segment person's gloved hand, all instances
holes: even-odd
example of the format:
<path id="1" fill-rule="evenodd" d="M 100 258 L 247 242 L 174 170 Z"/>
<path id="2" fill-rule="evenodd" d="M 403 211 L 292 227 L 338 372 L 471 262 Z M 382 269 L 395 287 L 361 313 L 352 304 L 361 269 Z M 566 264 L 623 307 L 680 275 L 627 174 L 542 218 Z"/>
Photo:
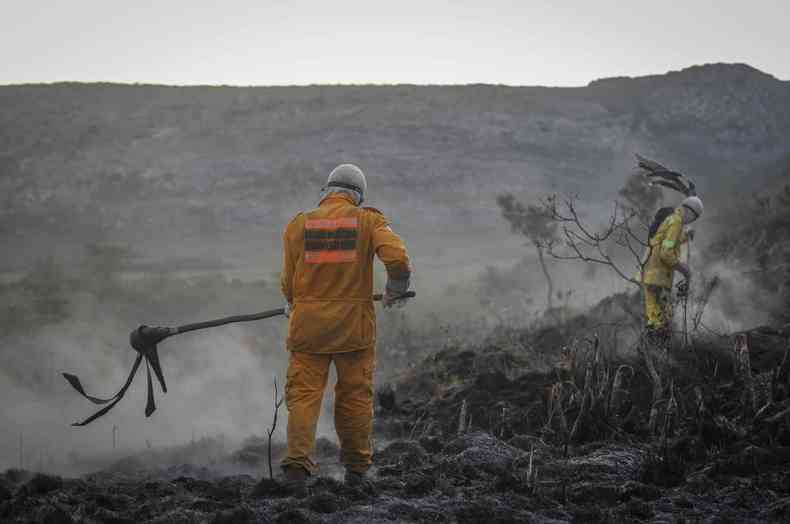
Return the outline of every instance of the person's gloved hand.
<path id="1" fill-rule="evenodd" d="M 389 308 L 393 306 L 400 308 L 404 306 L 409 299 L 409 297 L 404 297 L 399 294 L 398 295 L 392 294 L 388 291 L 384 293 L 382 299 L 382 303 L 385 308 Z"/>
<path id="2" fill-rule="evenodd" d="M 409 298 L 403 297 L 403 296 L 408 290 L 410 282 L 408 278 L 405 279 L 401 280 L 388 279 L 382 299 L 382 302 L 385 308 L 389 308 L 395 305 L 399 307 L 403 306 Z"/>
<path id="3" fill-rule="evenodd" d="M 678 283 L 677 288 L 677 294 L 678 298 L 684 298 L 688 297 L 689 291 L 689 281 L 685 280 Z"/>
<path id="4" fill-rule="evenodd" d="M 291 307 L 290 303 L 286 303 L 284 307 L 284 316 L 289 319 L 291 311 Z"/>
<path id="5" fill-rule="evenodd" d="M 687 229 L 686 234 L 688 241 L 693 241 L 695 236 L 695 229 L 693 228 L 688 228 L 688 231 Z"/>

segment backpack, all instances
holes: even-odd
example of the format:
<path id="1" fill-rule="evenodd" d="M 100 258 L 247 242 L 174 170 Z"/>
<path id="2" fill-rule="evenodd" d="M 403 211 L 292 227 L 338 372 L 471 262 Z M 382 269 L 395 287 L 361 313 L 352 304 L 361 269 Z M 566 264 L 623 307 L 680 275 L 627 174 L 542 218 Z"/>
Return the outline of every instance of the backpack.
<path id="1" fill-rule="evenodd" d="M 649 228 L 648 241 L 657 233 L 661 225 L 665 219 L 674 213 L 674 207 L 662 207 L 657 211 L 655 215 L 652 223 Z"/>

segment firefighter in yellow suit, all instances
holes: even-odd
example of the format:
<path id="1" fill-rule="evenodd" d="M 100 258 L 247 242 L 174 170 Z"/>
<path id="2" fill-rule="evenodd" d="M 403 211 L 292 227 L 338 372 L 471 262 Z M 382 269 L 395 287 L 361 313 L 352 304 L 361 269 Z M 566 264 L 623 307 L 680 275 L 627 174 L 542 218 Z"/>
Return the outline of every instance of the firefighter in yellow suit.
<path id="1" fill-rule="evenodd" d="M 283 237 L 284 260 L 281 276 L 281 290 L 288 304 L 289 325 L 286 346 L 290 353 L 285 392 L 288 413 L 287 436 L 288 451 L 282 463 L 287 481 L 302 491 L 306 478 L 317 472 L 317 464 L 310 458 L 314 449 L 316 428 L 330 366 L 334 362 L 336 373 L 334 420 L 348 483 L 361 482 L 371 463 L 372 453 L 370 436 L 372 431 L 376 333 L 376 318 L 372 299 L 374 254 L 384 263 L 388 277 L 383 305 L 389 306 L 408 290 L 411 266 L 403 241 L 391 229 L 384 215 L 374 208 L 360 207 L 366 191 L 366 180 L 361 170 L 352 164 L 343 164 L 332 170 L 317 208 L 297 215 L 286 227 Z"/>
<path id="2" fill-rule="evenodd" d="M 649 255 L 644 267 L 642 280 L 644 287 L 646 325 L 649 331 L 666 338 L 671 333 L 672 309 L 671 296 L 674 272 L 678 270 L 688 281 L 692 275 L 687 265 L 680 261 L 680 248 L 688 239 L 683 229 L 684 225 L 692 223 L 702 215 L 703 209 L 702 201 L 696 195 L 685 199 L 677 209 L 660 223 L 657 230 L 649 239 Z"/>

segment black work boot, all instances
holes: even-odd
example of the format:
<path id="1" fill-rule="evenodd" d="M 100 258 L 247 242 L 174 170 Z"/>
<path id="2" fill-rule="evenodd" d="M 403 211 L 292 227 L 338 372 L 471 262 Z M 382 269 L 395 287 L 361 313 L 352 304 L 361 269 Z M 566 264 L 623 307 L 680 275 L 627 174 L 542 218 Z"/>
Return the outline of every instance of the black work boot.
<path id="1" fill-rule="evenodd" d="M 660 349 L 665 349 L 669 344 L 671 340 L 671 331 L 667 328 L 663 326 L 657 326 L 647 325 L 645 332 L 645 339 L 650 347 Z"/>
<path id="2" fill-rule="evenodd" d="M 367 479 L 366 474 L 346 469 L 344 481 L 347 486 L 352 487 L 362 487 L 368 483 Z"/>
<path id="3" fill-rule="evenodd" d="M 307 496 L 307 489 L 306 484 L 309 474 L 305 469 L 299 466 L 289 466 L 284 468 L 285 484 L 293 493 L 294 497 L 299 498 L 303 498 Z"/>

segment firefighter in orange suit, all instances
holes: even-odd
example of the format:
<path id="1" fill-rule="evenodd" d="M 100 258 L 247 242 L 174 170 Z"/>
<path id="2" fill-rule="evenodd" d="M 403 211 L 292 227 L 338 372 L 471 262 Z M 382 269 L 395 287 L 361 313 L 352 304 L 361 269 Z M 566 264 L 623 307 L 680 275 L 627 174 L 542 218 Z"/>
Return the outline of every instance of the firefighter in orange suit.
<path id="1" fill-rule="evenodd" d="M 290 353 L 285 393 L 288 416 L 287 434 L 288 452 L 282 463 L 287 482 L 303 491 L 306 479 L 317 471 L 317 466 L 311 458 L 315 443 L 315 434 L 330 364 L 334 362 L 337 374 L 334 417 L 347 483 L 361 482 L 372 462 L 371 436 L 373 412 L 373 376 L 375 368 L 376 320 L 373 302 L 373 263 L 375 254 L 384 263 L 388 277 L 383 303 L 387 308 L 409 289 L 411 266 L 403 241 L 391 229 L 382 213 L 371 207 L 360 207 L 366 191 L 366 178 L 359 167 L 344 163 L 331 172 L 317 208 L 297 215 L 286 227 L 283 237 L 284 256 L 281 283 L 282 292 L 288 304 L 289 325 L 286 346 Z"/>

